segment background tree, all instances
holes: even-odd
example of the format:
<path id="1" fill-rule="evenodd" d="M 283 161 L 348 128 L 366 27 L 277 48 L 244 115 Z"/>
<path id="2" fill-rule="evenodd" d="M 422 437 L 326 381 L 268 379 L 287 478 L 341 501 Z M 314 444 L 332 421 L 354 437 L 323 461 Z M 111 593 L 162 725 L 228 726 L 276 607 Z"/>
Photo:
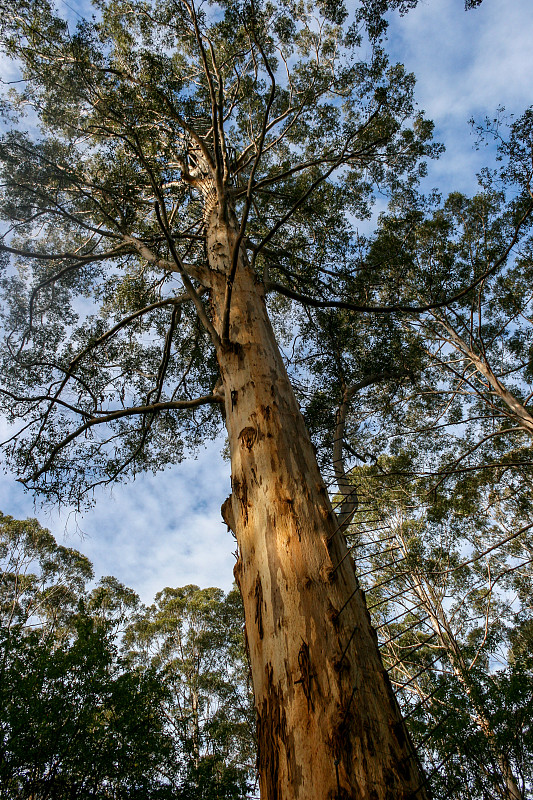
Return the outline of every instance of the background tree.
<path id="1" fill-rule="evenodd" d="M 531 789 L 528 697 L 532 694 L 527 620 L 531 618 L 531 530 L 516 531 L 505 537 L 475 503 L 469 508 L 459 494 L 437 504 L 428 495 L 409 494 L 406 478 L 400 479 L 394 469 L 401 461 L 381 457 L 373 467 L 356 467 L 346 476 L 357 489 L 358 504 L 347 536 L 379 640 L 381 652 L 415 742 L 427 769 L 428 780 L 436 797 L 527 797 Z M 515 655 L 514 641 L 521 641 Z"/>
<path id="2" fill-rule="evenodd" d="M 163 704 L 167 691 L 154 669 L 125 669 L 115 643 L 115 634 L 124 614 L 105 617 L 88 609 L 96 597 L 109 592 L 109 579 L 90 596 L 85 591 L 85 581 L 93 575 L 90 562 L 77 551 L 57 545 L 52 535 L 33 520 L 22 522 L 2 516 L 0 527 L 1 586 L 2 615 L 0 633 L 0 792 L 1 798 L 31 798 L 38 800 L 60 797 L 93 798 L 174 798 L 172 783 L 176 776 L 174 743 L 164 730 Z M 114 582 L 123 595 L 127 590 Z"/>
<path id="3" fill-rule="evenodd" d="M 1 604 L 0 609 L 2 625 L 7 632 L 14 625 L 27 627 L 34 618 L 36 624 L 45 621 L 54 630 L 77 609 L 78 599 L 85 587 L 85 583 L 93 577 L 92 567 L 87 558 L 77 551 L 58 545 L 49 531 L 41 527 L 36 520 L 19 521 L 0 513 Z"/>
<path id="4" fill-rule="evenodd" d="M 142 609 L 131 619 L 123 641 L 132 663 L 157 668 L 170 692 L 164 713 L 169 725 L 184 752 L 180 759 L 186 766 L 185 782 L 194 796 L 207 797 L 212 785 L 213 797 L 227 796 L 223 792 L 233 791 L 232 796 L 242 797 L 255 782 L 256 743 L 254 735 L 255 716 L 248 664 L 244 651 L 242 602 L 236 588 L 226 595 L 219 589 L 200 589 L 195 585 L 177 589 L 167 588 L 157 594 L 153 605 Z"/>
<path id="5" fill-rule="evenodd" d="M 436 307 L 390 319 L 367 330 L 350 325 L 344 311 L 327 311 L 327 325 L 309 316 L 306 340 L 295 348 L 297 364 L 329 356 L 331 391 L 324 392 L 314 372 L 300 377 L 300 390 L 311 399 L 307 414 L 317 443 L 338 453 L 331 479 L 339 488 L 338 506 L 354 521 L 348 531 L 358 570 L 370 601 L 369 609 L 382 641 L 381 650 L 416 741 L 421 743 L 434 790 L 448 796 L 524 798 L 531 791 L 529 725 L 512 698 L 529 696 L 531 676 L 527 662 L 527 621 L 531 616 L 531 334 L 531 244 L 530 225 L 532 162 L 531 114 L 530 110 L 506 127 L 502 119 L 487 122 L 479 132 L 496 134 L 502 169 L 480 175 L 480 192 L 472 199 L 454 193 L 443 204 L 438 196 L 426 198 L 410 192 L 393 199 L 374 236 L 359 243 L 382 303 L 394 301 L 400 286 L 410 280 L 420 306 L 429 305 L 448 282 L 466 276 L 478 286 L 448 307 Z M 518 663 L 513 654 L 513 641 L 523 630 L 525 634 Z"/>
<path id="6" fill-rule="evenodd" d="M 236 589 L 225 596 L 220 590 L 189 587 L 161 592 L 150 609 L 140 607 L 138 597 L 114 578 L 106 576 L 90 591 L 85 582 L 92 577 L 92 564 L 78 552 L 58 545 L 51 534 L 34 520 L 20 521 L 2 516 L 0 527 L 1 600 L 3 612 L 0 629 L 0 798 L 60 798 L 161 798 L 235 800 L 251 796 L 255 775 L 254 719 L 243 647 L 242 609 Z"/>
<path id="7" fill-rule="evenodd" d="M 432 288 L 465 268 L 480 281 L 475 293 L 443 311 L 436 309 L 400 321 L 395 334 L 403 344 L 403 379 L 378 405 L 363 393 L 369 385 L 392 378 L 389 364 L 359 383 L 353 382 L 339 405 L 346 451 L 373 465 L 344 475 L 343 506 L 348 496 L 367 506 L 356 508 L 359 522 L 351 528 L 363 580 L 376 598 L 373 614 L 378 630 L 389 635 L 382 649 L 410 720 L 421 741 L 437 736 L 436 781 L 443 772 L 447 794 L 467 792 L 463 781 L 449 782 L 454 767 L 441 769 L 447 757 L 464 778 L 468 771 L 468 790 L 475 796 L 525 797 L 530 790 L 528 724 L 513 705 L 512 694 L 521 685 L 525 697 L 530 690 L 530 674 L 523 664 L 516 666 L 511 642 L 531 614 L 531 444 L 529 438 L 530 396 L 530 294 L 528 276 L 531 265 L 528 215 L 531 199 L 530 111 L 511 126 L 507 141 L 500 135 L 500 153 L 506 157 L 501 173 L 483 175 L 483 192 L 471 200 L 454 194 L 443 207 L 427 212 L 419 198 L 404 198 L 381 218 L 378 234 L 370 246 L 375 264 L 389 263 L 390 279 L 384 291 L 393 286 L 399 271 L 412 274 L 422 301 L 432 297 Z M 451 723 L 442 721 L 442 706 L 450 709 Z M 385 562 L 373 532 L 385 542 Z M 378 527 L 368 526 L 369 516 L 377 517 Z M 348 365 L 351 351 L 338 356 Z M 410 697 L 415 697 L 415 712 L 411 710 Z M 462 736 L 473 724 L 475 733 Z"/>

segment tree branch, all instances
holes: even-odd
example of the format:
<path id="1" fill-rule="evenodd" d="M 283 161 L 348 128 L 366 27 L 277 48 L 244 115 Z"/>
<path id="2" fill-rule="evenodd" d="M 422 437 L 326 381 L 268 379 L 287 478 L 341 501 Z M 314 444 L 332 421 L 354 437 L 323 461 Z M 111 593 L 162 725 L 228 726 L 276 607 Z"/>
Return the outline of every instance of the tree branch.
<path id="1" fill-rule="evenodd" d="M 75 253 L 63 253 L 53 254 L 22 250 L 17 248 L 10 247 L 0 243 L 0 251 L 8 252 L 26 258 L 45 260 L 53 260 L 58 261 L 72 259 L 82 263 L 89 263 L 114 257 L 122 250 L 123 252 L 126 245 L 122 244 L 109 251 L 102 253 L 79 255 Z"/>
<path id="2" fill-rule="evenodd" d="M 226 284 L 224 307 L 222 318 L 222 331 L 221 340 L 226 343 L 229 339 L 229 334 L 231 303 L 233 285 L 238 265 L 239 251 L 244 235 L 252 201 L 255 174 L 262 156 L 264 143 L 267 130 L 269 114 L 274 100 L 276 89 L 276 82 L 275 77 L 264 51 L 257 39 L 254 32 L 253 37 L 262 57 L 271 82 L 271 87 L 266 107 L 263 116 L 261 132 L 254 161 L 248 180 L 245 203 L 242 215 L 240 228 L 233 247 L 231 269 Z"/>
<path id="3" fill-rule="evenodd" d="M 269 281 L 265 283 L 265 291 L 275 291 L 305 305 L 317 308 L 338 308 L 366 313 L 388 314 L 393 313 L 422 313 L 451 305 L 464 297 L 483 282 L 486 278 L 495 273 L 506 260 L 517 241 L 521 229 L 533 211 L 533 203 L 531 203 L 515 226 L 515 230 L 510 242 L 500 257 L 482 274 L 470 284 L 459 292 L 444 300 L 422 305 L 407 305 L 402 303 L 385 306 L 372 306 L 355 304 L 347 301 L 331 300 L 320 300 L 304 295 L 276 282 Z M 277 229 L 290 217 L 291 211 L 282 218 L 257 247 L 257 252 L 271 238 Z M 300 200 L 299 205 L 321 180 L 328 176 L 326 175 L 317 180 Z"/>
<path id="4" fill-rule="evenodd" d="M 145 243 L 135 237 L 131 234 L 124 234 L 124 240 L 131 243 L 137 252 L 146 262 L 164 270 L 168 272 L 176 272 L 181 275 L 180 269 L 176 262 L 156 256 Z M 183 269 L 194 278 L 204 284 L 206 283 L 208 271 L 198 265 L 180 263 Z"/>
<path id="5" fill-rule="evenodd" d="M 177 266 L 185 287 L 193 302 L 197 311 L 199 318 L 209 334 L 211 338 L 213 345 L 218 348 L 221 344 L 220 337 L 208 317 L 201 300 L 188 275 L 186 270 L 176 250 L 171 236 L 166 224 L 163 220 L 161 214 L 160 204 L 156 201 L 155 206 L 155 210 L 158 222 L 165 236 L 171 253 Z M 162 212 L 166 215 L 164 208 Z"/>
<path id="6" fill-rule="evenodd" d="M 117 410 L 106 414 L 100 417 L 93 417 L 81 425 L 53 448 L 50 455 L 43 466 L 31 476 L 29 480 L 35 481 L 50 468 L 56 455 L 72 441 L 95 425 L 108 423 L 129 416 L 152 414 L 167 410 L 174 410 L 194 408 L 204 405 L 222 403 L 222 398 L 218 395 L 212 394 L 189 400 L 163 402 Z M 26 481 L 20 479 L 20 482 L 26 485 Z"/>

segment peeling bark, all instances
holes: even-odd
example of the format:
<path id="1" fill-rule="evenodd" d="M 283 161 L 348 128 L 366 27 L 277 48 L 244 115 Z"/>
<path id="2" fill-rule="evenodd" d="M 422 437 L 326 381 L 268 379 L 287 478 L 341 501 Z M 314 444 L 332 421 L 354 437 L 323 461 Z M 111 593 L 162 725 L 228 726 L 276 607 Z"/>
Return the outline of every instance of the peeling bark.
<path id="1" fill-rule="evenodd" d="M 243 246 L 232 291 L 229 344 L 222 344 L 217 353 L 224 390 L 232 469 L 232 494 L 224 506 L 224 518 L 234 531 L 240 552 L 234 573 L 243 598 L 258 725 L 260 787 L 263 800 L 338 800 L 345 797 L 361 800 L 425 800 L 426 795 L 416 756 L 379 654 L 377 642 L 350 557 L 345 559 L 346 546 L 317 465 L 315 455 L 269 322 L 261 284 L 257 283 L 245 260 Z M 221 333 L 228 266 L 237 232 L 230 222 L 212 215 L 208 229 L 208 254 L 212 277 L 211 298 L 214 325 Z"/>

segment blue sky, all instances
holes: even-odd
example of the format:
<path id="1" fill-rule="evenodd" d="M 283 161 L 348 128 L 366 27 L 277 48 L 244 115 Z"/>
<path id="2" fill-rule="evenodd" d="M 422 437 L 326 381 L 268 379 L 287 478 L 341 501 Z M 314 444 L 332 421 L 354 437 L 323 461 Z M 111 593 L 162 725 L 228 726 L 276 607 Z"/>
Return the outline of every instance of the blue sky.
<path id="1" fill-rule="evenodd" d="M 230 490 L 229 464 L 219 455 L 223 442 L 211 444 L 196 458 L 160 474 L 143 476 L 130 483 L 97 493 L 95 507 L 82 515 L 41 507 L 8 475 L 0 475 L 0 510 L 16 517 L 36 516 L 61 542 L 81 550 L 94 562 L 96 576 L 112 574 L 139 593 L 145 602 L 150 602 L 155 592 L 165 587 L 193 583 L 203 586 L 215 585 L 227 589 L 231 586 L 235 544 L 221 520 L 220 506 Z M 473 151 L 474 140 L 467 120 L 493 115 L 499 104 L 518 116 L 532 101 L 533 55 L 533 0 L 485 0 L 478 9 L 465 13 L 463 0 L 421 0 L 418 7 L 403 18 L 394 18 L 390 31 L 391 60 L 399 60 L 417 76 L 417 102 L 436 123 L 435 137 L 446 145 L 446 153 L 429 167 L 428 187 L 437 187 L 444 193 L 454 189 L 466 192 L 475 191 L 475 175 L 491 156 L 487 150 Z M 87 15 L 89 4 L 68 0 L 68 6 Z"/>
<path id="2" fill-rule="evenodd" d="M 446 145 L 446 153 L 430 166 L 430 184 L 446 192 L 452 190 L 471 192 L 475 187 L 475 175 L 491 156 L 483 148 L 477 152 L 473 151 L 474 139 L 468 121 L 472 117 L 481 122 L 486 115 L 493 116 L 498 106 L 505 106 L 506 112 L 520 115 L 533 101 L 531 86 L 533 71 L 533 6 L 530 0 L 486 0 L 475 10 L 463 12 L 464 0 L 421 0 L 416 9 L 402 18 L 397 17 L 391 26 L 389 39 L 391 58 L 402 62 L 417 78 L 416 94 L 419 105 L 435 123 L 435 138 Z"/>

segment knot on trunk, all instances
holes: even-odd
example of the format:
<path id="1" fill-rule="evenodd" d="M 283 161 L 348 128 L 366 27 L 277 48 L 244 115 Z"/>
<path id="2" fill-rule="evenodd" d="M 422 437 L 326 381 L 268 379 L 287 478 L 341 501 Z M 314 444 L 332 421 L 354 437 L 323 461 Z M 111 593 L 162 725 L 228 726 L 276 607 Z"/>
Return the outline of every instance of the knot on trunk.
<path id="1" fill-rule="evenodd" d="M 246 448 L 250 452 L 257 438 L 258 434 L 257 430 L 251 426 L 247 426 L 240 432 L 239 437 L 242 447 Z"/>
<path id="2" fill-rule="evenodd" d="M 232 501 L 232 495 L 230 495 L 224 502 L 221 507 L 221 513 L 222 517 L 228 528 L 230 530 L 235 534 L 235 528 L 236 528 L 233 510 Z"/>

